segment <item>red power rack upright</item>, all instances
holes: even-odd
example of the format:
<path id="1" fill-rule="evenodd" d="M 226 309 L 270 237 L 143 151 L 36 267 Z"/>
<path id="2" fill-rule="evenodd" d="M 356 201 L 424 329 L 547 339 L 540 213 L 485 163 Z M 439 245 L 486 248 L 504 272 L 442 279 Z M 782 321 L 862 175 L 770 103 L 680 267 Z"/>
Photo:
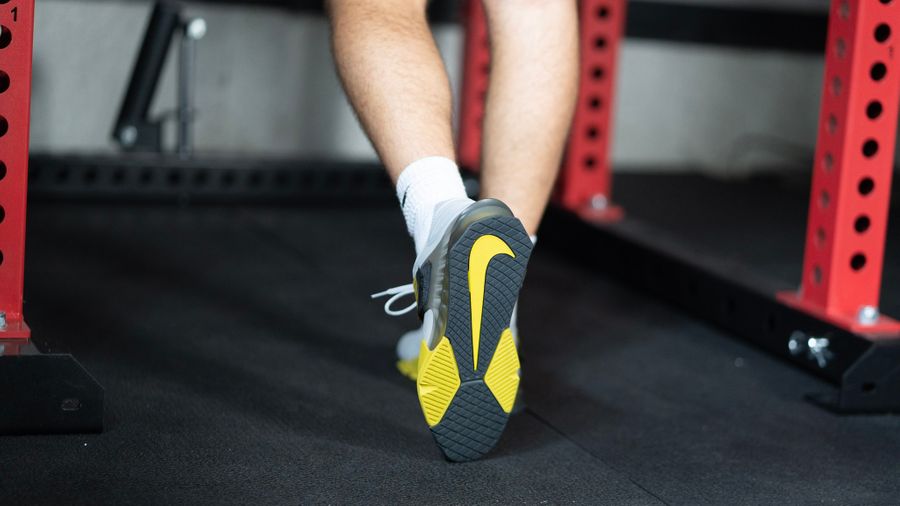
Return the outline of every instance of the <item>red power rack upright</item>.
<path id="1" fill-rule="evenodd" d="M 479 170 L 481 161 L 482 135 L 482 127 L 485 100 L 489 84 L 490 62 L 490 45 L 484 9 L 481 0 L 468 0 L 464 6 L 465 34 L 463 77 L 460 100 L 460 109 L 458 129 L 458 161 L 461 166 L 474 170 Z"/>
<path id="2" fill-rule="evenodd" d="M 0 339 L 23 339 L 31 336 L 22 316 L 26 196 L 31 85 L 32 40 L 34 0 L 13 0 L 0 4 Z M 6 353 L 13 353 L 17 347 L 10 342 Z"/>
<path id="3" fill-rule="evenodd" d="M 566 208 L 592 218 L 615 219 L 621 215 L 619 209 L 609 205 L 612 175 L 610 157 L 612 142 L 612 110 L 619 45 L 623 35 L 627 0 L 583 0 L 580 4 L 580 75 L 578 99 L 571 132 L 555 196 L 556 200 Z M 466 28 L 458 142 L 459 161 L 462 166 L 476 170 L 480 167 L 482 146 L 482 127 L 485 100 L 489 84 L 490 64 L 490 42 L 484 10 L 480 0 L 469 0 L 465 7 Z"/>
<path id="4" fill-rule="evenodd" d="M 900 91 L 900 64 L 897 43 L 900 15 L 900 0 L 832 0 L 829 22 L 824 86 L 818 133 L 801 289 L 795 294 L 782 294 L 781 299 L 833 324 L 854 331 L 873 335 L 896 334 L 900 329 L 900 323 L 880 315 L 878 309 L 896 137 Z"/>
<path id="5" fill-rule="evenodd" d="M 30 331 L 22 317 L 24 262 L 25 225 L 33 36 L 34 0 L 0 0 L 0 434 L 94 432 L 102 430 L 104 391 L 70 354 L 46 354 L 29 339 Z"/>
<path id="6" fill-rule="evenodd" d="M 556 199 L 563 207 L 579 213 L 607 219 L 617 219 L 621 214 L 618 208 L 610 206 L 612 183 L 611 157 L 613 106 L 619 47 L 624 33 L 627 0 L 581 0 L 580 5 L 580 75 L 578 99 L 565 158 L 557 187 Z"/>

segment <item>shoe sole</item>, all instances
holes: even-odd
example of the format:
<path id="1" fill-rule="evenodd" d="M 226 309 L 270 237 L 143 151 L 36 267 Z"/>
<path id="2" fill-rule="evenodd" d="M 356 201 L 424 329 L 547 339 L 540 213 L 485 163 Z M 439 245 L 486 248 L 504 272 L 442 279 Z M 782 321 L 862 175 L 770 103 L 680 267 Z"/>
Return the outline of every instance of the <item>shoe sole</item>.
<path id="1" fill-rule="evenodd" d="M 430 351 L 423 342 L 418 370 L 417 389 L 422 410 L 437 444 L 449 460 L 459 462 L 475 460 L 483 456 L 495 446 L 504 430 L 514 405 L 519 384 L 519 357 L 509 326 L 513 309 L 522 285 L 533 245 L 521 224 L 501 202 L 481 200 L 458 219 L 450 238 L 443 292 L 446 302 L 446 324 L 437 345 Z M 480 324 L 473 325 L 474 317 L 481 313 Z"/>

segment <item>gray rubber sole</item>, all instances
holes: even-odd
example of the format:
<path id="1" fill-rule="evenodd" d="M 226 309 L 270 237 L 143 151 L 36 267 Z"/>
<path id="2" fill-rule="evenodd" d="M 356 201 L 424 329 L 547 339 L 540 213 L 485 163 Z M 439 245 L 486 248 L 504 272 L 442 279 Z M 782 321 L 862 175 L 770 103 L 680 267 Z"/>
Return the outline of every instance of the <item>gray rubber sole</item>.
<path id="1" fill-rule="evenodd" d="M 438 445 L 449 460 L 457 462 L 471 461 L 482 457 L 495 446 L 505 428 L 509 416 L 501 407 L 484 381 L 484 375 L 492 359 L 503 331 L 509 327 L 512 312 L 521 288 L 533 245 L 521 224 L 502 203 L 495 201 L 480 201 L 459 218 L 451 237 L 446 268 L 445 298 L 447 306 L 445 334 L 453 349 L 461 383 L 443 418 L 431 430 Z M 484 235 L 493 235 L 504 241 L 515 254 L 515 258 L 505 255 L 497 255 L 490 260 L 487 270 L 479 347 L 479 369 L 474 368 L 470 296 L 468 276 L 469 256 L 475 241 Z"/>

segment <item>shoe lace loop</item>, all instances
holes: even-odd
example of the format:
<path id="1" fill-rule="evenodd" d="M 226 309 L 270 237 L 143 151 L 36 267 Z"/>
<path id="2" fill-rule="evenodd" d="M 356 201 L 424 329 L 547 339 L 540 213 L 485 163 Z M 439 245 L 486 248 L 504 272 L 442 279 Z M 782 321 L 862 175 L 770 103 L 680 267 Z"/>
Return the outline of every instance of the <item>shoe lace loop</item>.
<path id="1" fill-rule="evenodd" d="M 415 293 L 414 284 L 408 284 L 399 286 L 377 293 L 371 295 L 372 299 L 389 296 L 391 297 L 384 303 L 384 310 L 386 314 L 393 316 L 398 316 L 406 314 L 414 310 L 418 303 L 414 300 L 412 304 L 404 309 L 398 310 L 392 309 L 393 304 L 398 300 L 404 297 Z"/>

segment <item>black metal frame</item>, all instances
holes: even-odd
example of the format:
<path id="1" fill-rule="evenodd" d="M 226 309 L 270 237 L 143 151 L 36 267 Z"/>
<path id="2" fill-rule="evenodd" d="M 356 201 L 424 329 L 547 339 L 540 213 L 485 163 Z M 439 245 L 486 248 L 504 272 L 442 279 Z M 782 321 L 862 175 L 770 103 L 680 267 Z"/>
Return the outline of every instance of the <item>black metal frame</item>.
<path id="1" fill-rule="evenodd" d="M 29 196 L 39 199 L 149 201 L 216 203 L 245 202 L 280 204 L 317 204 L 333 202 L 336 195 L 342 200 L 362 203 L 393 200 L 390 181 L 380 166 L 372 163 L 353 163 L 297 159 L 205 158 L 183 159 L 173 156 L 145 155 L 38 155 L 30 157 Z"/>
<path id="2" fill-rule="evenodd" d="M 814 11 L 784 8 L 752 6 L 752 1 L 740 6 L 725 6 L 709 5 L 686 1 L 681 2 L 642 0 L 630 0 L 628 7 L 629 13 L 626 22 L 626 35 L 630 38 L 636 38 L 763 49 L 773 49 L 821 54 L 825 46 L 827 19 L 827 9 Z M 200 0 L 204 3 L 245 4 L 287 9 L 293 11 L 320 14 L 324 12 L 322 0 Z M 429 20 L 433 23 L 454 23 L 460 21 L 459 0 L 431 0 L 429 4 Z"/>
<path id="3" fill-rule="evenodd" d="M 173 38 L 180 25 L 180 5 L 168 2 L 157 2 L 152 10 L 143 41 L 133 68 L 130 80 L 111 134 L 114 140 L 127 151 L 161 151 L 162 136 L 160 120 L 149 118 L 149 112 Z"/>
<path id="4" fill-rule="evenodd" d="M 838 413 L 900 412 L 900 339 L 869 340 L 862 335 L 851 333 L 783 304 L 774 295 L 786 287 L 763 278 L 740 265 L 725 263 L 721 259 L 699 255 L 677 244 L 665 241 L 651 227 L 627 218 L 619 223 L 589 223 L 570 213 L 555 209 L 549 212 L 542 230 L 542 244 L 570 245 L 573 237 L 578 238 L 579 248 L 566 248 L 566 254 L 592 268 L 631 284 L 737 335 L 775 355 L 823 378 L 838 386 L 835 391 L 810 393 L 810 399 Z M 813 353 L 806 344 L 811 339 L 828 339 L 827 356 Z"/>
<path id="5" fill-rule="evenodd" d="M 42 353 L 34 343 L 29 341 L 23 353 L 10 356 L 0 355 L 0 396 L 3 400 L 3 408 L 0 412 L 0 435 L 25 434 L 81 433 L 102 432 L 104 419 L 104 389 L 71 355 L 56 353 Z M 0 342 L 3 347 L 11 344 Z"/>

